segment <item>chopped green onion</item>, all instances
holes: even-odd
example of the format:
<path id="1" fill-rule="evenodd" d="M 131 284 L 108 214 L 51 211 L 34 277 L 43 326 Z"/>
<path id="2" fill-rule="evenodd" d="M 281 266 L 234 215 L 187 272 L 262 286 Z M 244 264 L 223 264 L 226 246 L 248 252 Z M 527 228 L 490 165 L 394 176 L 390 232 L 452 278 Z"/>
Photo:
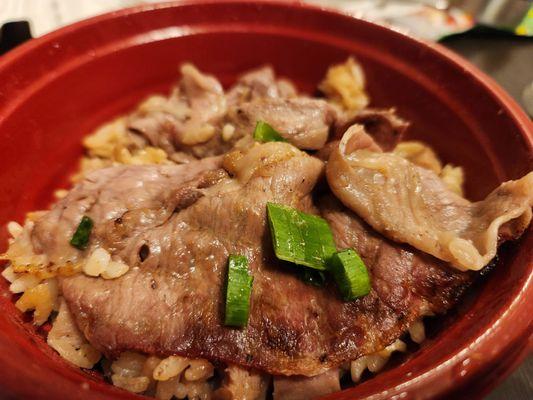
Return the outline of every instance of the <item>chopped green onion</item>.
<path id="1" fill-rule="evenodd" d="M 366 266 L 357 253 L 353 249 L 348 249 L 334 254 L 330 259 L 328 263 L 329 269 L 332 273 L 337 283 L 342 296 L 345 301 L 351 301 L 368 294 L 371 288 L 369 275 Z"/>
<path id="2" fill-rule="evenodd" d="M 277 258 L 294 263 L 319 270 L 326 270 L 326 262 L 336 250 L 332 233 L 329 226 L 325 220 L 315 215 L 307 214 L 286 206 L 272 203 L 267 203 L 268 216 L 274 250 Z"/>
<path id="3" fill-rule="evenodd" d="M 258 121 L 254 131 L 253 136 L 256 141 L 265 142 L 286 142 L 286 140 L 271 126 L 267 123 L 263 121 Z"/>
<path id="4" fill-rule="evenodd" d="M 325 284 L 326 276 L 324 272 L 318 270 L 314 270 L 309 268 L 303 268 L 299 278 L 305 283 L 312 286 L 321 287 Z"/>
<path id="5" fill-rule="evenodd" d="M 245 256 L 237 255 L 230 255 L 228 262 L 228 272 L 225 309 L 225 325 L 241 327 L 246 325 L 248 320 L 250 304 L 250 297 L 252 286 L 253 278 L 248 271 L 248 261 Z"/>
<path id="6" fill-rule="evenodd" d="M 70 241 L 71 245 L 81 250 L 86 249 L 88 244 L 91 231 L 93 227 L 93 221 L 88 216 L 83 216 L 79 224 Z"/>

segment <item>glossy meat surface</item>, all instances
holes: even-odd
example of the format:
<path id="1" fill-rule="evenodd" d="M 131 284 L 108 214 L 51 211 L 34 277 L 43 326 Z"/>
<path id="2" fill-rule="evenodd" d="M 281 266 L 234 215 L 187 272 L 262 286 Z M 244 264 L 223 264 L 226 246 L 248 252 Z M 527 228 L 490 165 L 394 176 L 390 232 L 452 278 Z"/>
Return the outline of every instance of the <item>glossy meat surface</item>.
<path id="1" fill-rule="evenodd" d="M 518 238 L 530 223 L 533 200 L 533 172 L 517 180 L 503 183 L 482 201 L 472 203 L 451 190 L 440 177 L 430 170 L 416 165 L 396 154 L 380 152 L 366 146 L 361 148 L 361 138 L 368 137 L 361 127 L 357 129 L 350 129 L 330 155 L 327 168 L 328 183 L 332 191 L 343 203 L 354 211 L 375 229 L 392 240 L 412 245 L 418 249 L 450 263 L 460 270 L 478 270 L 487 265 L 497 252 L 501 226 L 511 238 Z"/>

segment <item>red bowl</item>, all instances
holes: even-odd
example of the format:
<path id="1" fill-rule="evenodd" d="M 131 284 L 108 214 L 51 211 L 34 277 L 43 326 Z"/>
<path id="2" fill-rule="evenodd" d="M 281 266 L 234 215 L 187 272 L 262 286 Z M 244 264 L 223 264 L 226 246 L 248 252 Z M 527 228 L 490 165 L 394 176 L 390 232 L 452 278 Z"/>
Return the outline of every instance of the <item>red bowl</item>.
<path id="1" fill-rule="evenodd" d="M 48 206 L 55 188 L 66 184 L 82 152 L 80 140 L 101 123 L 132 108 L 146 94 L 166 90 L 177 78 L 178 64 L 189 60 L 229 84 L 240 71 L 270 62 L 279 73 L 295 81 L 302 90 L 313 91 L 329 65 L 354 54 L 364 65 L 373 106 L 397 107 L 399 114 L 413 122 L 408 136 L 429 142 L 445 160 L 466 167 L 467 193 L 471 199 L 480 199 L 500 182 L 523 175 L 533 168 L 533 137 L 531 121 L 498 85 L 464 60 L 437 45 L 424 43 L 383 27 L 324 10 L 298 4 L 231 1 L 199 1 L 140 7 L 115 12 L 77 23 L 23 45 L 0 59 L 0 225 L 10 220 L 22 221 L 26 212 Z M 472 299 L 464 304 L 455 318 L 449 319 L 438 333 L 406 361 L 349 390 L 327 397 L 331 399 L 374 399 L 479 398 L 514 368 L 527 351 L 533 312 L 533 235 L 531 229 L 519 242 L 505 247 L 498 266 L 483 280 Z M 48 347 L 40 334 L 15 309 L 4 281 L 0 282 L 0 398 L 35 399 L 132 399 L 138 397 L 105 383 L 99 376 L 73 368 Z M 1 227 L 0 251 L 6 248 L 7 232 Z"/>

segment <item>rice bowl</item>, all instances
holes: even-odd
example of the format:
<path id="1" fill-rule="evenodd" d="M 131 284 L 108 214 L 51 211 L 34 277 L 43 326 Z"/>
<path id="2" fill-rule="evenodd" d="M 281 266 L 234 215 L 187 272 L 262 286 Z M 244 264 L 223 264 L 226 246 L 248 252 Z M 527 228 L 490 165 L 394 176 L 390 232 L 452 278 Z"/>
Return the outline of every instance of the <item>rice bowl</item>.
<path id="1" fill-rule="evenodd" d="M 28 210 L 32 208 L 36 208 L 34 207 L 29 207 L 25 209 Z M 393 105 L 393 103 L 391 102 L 387 105 Z M 18 229 L 14 228 L 15 231 Z M 468 173 L 467 171 L 467 175 L 468 177 Z M 314 81 L 315 83 L 317 82 L 315 81 Z M 23 284 L 21 283 L 20 283 L 21 285 Z M 468 178 L 467 181 L 468 183 Z M 363 390 L 362 388 L 361 390 Z M 20 219 L 19 220 L 20 222 Z"/>

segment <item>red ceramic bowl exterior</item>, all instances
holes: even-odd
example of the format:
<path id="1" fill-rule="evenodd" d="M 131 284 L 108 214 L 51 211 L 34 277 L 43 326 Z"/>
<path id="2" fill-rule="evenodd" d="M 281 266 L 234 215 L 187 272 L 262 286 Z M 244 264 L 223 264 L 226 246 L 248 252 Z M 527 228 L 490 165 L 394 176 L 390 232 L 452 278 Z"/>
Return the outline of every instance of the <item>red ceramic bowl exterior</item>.
<path id="1" fill-rule="evenodd" d="M 229 84 L 242 70 L 271 62 L 279 73 L 293 79 L 302 90 L 313 91 L 329 65 L 353 54 L 364 64 L 373 105 L 392 107 L 413 123 L 408 135 L 431 143 L 446 161 L 465 166 L 468 197 L 478 200 L 503 180 L 519 177 L 533 168 L 533 138 L 531 122 L 501 88 L 471 65 L 438 45 L 426 44 L 382 27 L 314 7 L 283 3 L 254 3 L 231 1 L 198 1 L 134 8 L 100 16 L 67 27 L 28 43 L 0 59 L 0 251 L 7 247 L 6 221 L 22 221 L 27 211 L 44 208 L 51 202 L 53 190 L 68 183 L 68 176 L 75 169 L 81 152 L 81 138 L 107 119 L 124 112 L 150 92 L 166 91 L 177 78 L 179 63 L 191 61 Z M 510 371 L 527 352 L 533 312 L 533 235 L 530 230 L 518 243 L 506 246 L 495 270 L 490 273 L 455 319 L 404 363 L 350 389 L 326 398 L 330 399 L 472 399 L 481 397 Z M 0 399 L 132 399 L 138 397 L 106 384 L 99 376 L 73 368 L 56 354 L 13 305 L 5 282 L 0 282 Z"/>

